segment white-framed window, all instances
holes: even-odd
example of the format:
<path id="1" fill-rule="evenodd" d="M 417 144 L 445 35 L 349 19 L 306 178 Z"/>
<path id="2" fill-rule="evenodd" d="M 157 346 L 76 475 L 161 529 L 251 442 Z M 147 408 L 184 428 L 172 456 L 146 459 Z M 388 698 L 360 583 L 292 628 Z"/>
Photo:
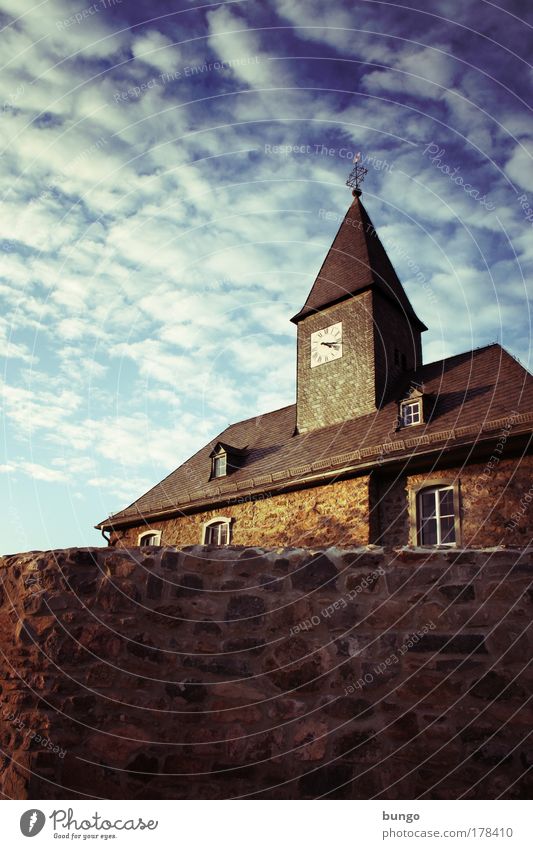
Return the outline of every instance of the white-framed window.
<path id="1" fill-rule="evenodd" d="M 213 456 L 212 461 L 212 477 L 215 478 L 226 476 L 227 472 L 227 455 L 225 451 L 223 451 Z"/>
<path id="2" fill-rule="evenodd" d="M 202 544 L 207 545 L 216 545 L 221 546 L 229 544 L 231 536 L 231 529 L 232 519 L 225 517 L 216 517 L 208 522 L 204 523 L 202 533 Z"/>
<path id="3" fill-rule="evenodd" d="M 457 544 L 458 538 L 458 523 L 459 515 L 457 494 L 453 485 L 438 485 L 420 489 L 416 496 L 417 516 L 418 544 L 424 546 L 436 546 L 440 545 L 453 546 Z"/>
<path id="4" fill-rule="evenodd" d="M 138 535 L 138 546 L 142 547 L 149 546 L 159 546 L 161 543 L 161 531 L 155 530 L 148 530 Z"/>
<path id="5" fill-rule="evenodd" d="M 409 400 L 401 403 L 401 407 L 400 414 L 402 426 L 406 427 L 419 424 L 422 422 L 422 400 Z"/>

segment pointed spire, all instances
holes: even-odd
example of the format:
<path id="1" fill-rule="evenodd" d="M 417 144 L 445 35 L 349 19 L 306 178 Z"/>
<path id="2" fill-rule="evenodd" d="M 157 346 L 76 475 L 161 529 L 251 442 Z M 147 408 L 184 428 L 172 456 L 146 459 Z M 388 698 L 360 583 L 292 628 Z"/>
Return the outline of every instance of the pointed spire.
<path id="1" fill-rule="evenodd" d="M 354 199 L 344 218 L 303 307 L 290 321 L 296 324 L 304 318 L 369 288 L 375 288 L 398 307 L 418 330 L 427 329 L 417 316 L 368 215 L 360 199 L 361 172 L 359 172 L 358 182 L 353 191 Z M 322 217 L 330 219 L 332 214 L 322 210 Z"/>

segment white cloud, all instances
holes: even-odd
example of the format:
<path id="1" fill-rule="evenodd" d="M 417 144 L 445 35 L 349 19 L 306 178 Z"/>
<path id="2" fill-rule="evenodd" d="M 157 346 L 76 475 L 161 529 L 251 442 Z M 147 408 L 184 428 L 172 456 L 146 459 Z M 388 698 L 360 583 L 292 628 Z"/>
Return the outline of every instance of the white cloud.
<path id="1" fill-rule="evenodd" d="M 148 30 L 139 35 L 134 37 L 131 44 L 131 49 L 135 58 L 163 72 L 168 73 L 179 57 L 179 53 L 172 46 L 172 41 L 157 30 Z"/>
<path id="2" fill-rule="evenodd" d="M 516 146 L 513 151 L 505 166 L 505 172 L 513 181 L 519 187 L 533 193 L 533 138 L 523 139 L 522 146 Z M 529 202 L 533 205 L 533 200 Z"/>
<path id="3" fill-rule="evenodd" d="M 36 463 L 24 461 L 19 463 L 18 468 L 33 479 L 47 482 L 64 483 L 68 478 L 64 471 L 49 468 Z"/>
<path id="4" fill-rule="evenodd" d="M 448 89 L 452 84 L 456 70 L 453 59 L 446 46 L 432 45 L 432 48 L 405 48 L 397 53 L 392 62 L 391 70 L 374 70 L 364 75 L 362 83 L 365 88 L 372 92 L 399 92 L 403 94 L 418 95 L 424 97 L 439 97 L 443 94 L 442 89 Z"/>
<path id="5" fill-rule="evenodd" d="M 22 460 L 17 460 L 0 467 L 0 472 L 15 474 L 19 472 L 35 481 L 42 481 L 48 483 L 64 483 L 68 481 L 68 475 L 63 471 L 45 466 L 34 462 Z"/>
<path id="6" fill-rule="evenodd" d="M 335 50 L 351 54 L 360 49 L 362 37 L 360 31 L 364 26 L 367 19 L 364 8 L 358 7 L 357 19 L 354 19 L 353 10 L 335 2 L 325 4 L 320 0 L 275 0 L 275 8 L 280 15 L 290 21 L 296 28 L 301 27 L 298 34 L 307 40 L 325 43 Z M 386 48 L 381 43 L 382 51 Z"/>
<path id="7" fill-rule="evenodd" d="M 67 388 L 58 388 L 56 392 L 52 387 L 53 379 L 44 373 L 32 372 L 34 382 L 30 389 L 23 386 L 14 386 L 4 383 L 2 387 L 2 397 L 5 413 L 17 426 L 20 430 L 21 435 L 27 435 L 42 430 L 56 432 L 65 420 L 80 408 L 81 400 L 78 395 Z M 50 388 L 44 389 L 39 387 L 40 380 Z"/>
<path id="8" fill-rule="evenodd" d="M 209 24 L 209 45 L 230 70 L 236 78 L 253 88 L 276 86 L 290 87 L 292 75 L 288 74 L 285 64 L 268 57 L 268 53 L 263 50 L 258 34 L 247 27 L 245 19 L 235 14 L 226 7 L 222 6 L 206 14 Z"/>
<path id="9" fill-rule="evenodd" d="M 0 342 L 6 361 L 11 359 L 18 360 L 27 363 L 37 364 L 38 359 L 31 351 L 28 345 L 16 341 L 13 337 L 14 328 L 6 318 L 0 318 Z"/>
<path id="10" fill-rule="evenodd" d="M 97 489 L 101 492 L 109 509 L 109 515 L 116 510 L 122 509 L 125 503 L 130 503 L 132 498 L 132 493 L 141 493 L 147 491 L 153 483 L 147 478 L 135 476 L 136 477 L 123 477 L 115 475 L 103 475 L 86 479 L 87 486 Z M 109 500 L 110 495 L 117 499 L 114 511 Z"/>

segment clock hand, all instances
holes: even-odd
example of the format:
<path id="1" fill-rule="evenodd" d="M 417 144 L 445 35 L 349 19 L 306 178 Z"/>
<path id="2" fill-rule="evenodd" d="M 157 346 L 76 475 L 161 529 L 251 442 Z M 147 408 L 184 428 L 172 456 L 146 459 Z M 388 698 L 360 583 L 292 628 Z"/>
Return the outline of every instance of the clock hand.
<path id="1" fill-rule="evenodd" d="M 334 342 L 322 342 L 319 344 L 324 345 L 330 347 L 337 346 L 341 343 L 337 341 Z"/>

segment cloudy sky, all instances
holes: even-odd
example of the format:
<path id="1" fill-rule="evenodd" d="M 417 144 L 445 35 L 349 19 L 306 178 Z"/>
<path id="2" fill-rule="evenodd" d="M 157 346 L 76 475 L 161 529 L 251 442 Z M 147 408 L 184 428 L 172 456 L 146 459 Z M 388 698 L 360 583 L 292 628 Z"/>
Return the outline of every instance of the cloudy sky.
<path id="1" fill-rule="evenodd" d="M 219 4 L 155 0 L 0 0 L 0 129 L 2 189 L 0 224 L 0 338 L 2 342 L 2 552 L 104 543 L 93 524 L 137 497 L 230 423 L 294 401 L 295 327 L 288 320 L 301 306 L 351 197 L 344 184 L 353 152 L 362 150 L 368 169 L 363 200 L 418 313 L 431 330 L 425 334 L 425 362 L 498 340 L 526 365 L 531 335 L 527 293 L 533 255 L 533 130 L 528 103 L 532 82 L 532 8 L 523 0 L 505 0 L 505 9 L 487 0 L 406 0 L 401 4 L 371 0 L 240 0 Z"/>

